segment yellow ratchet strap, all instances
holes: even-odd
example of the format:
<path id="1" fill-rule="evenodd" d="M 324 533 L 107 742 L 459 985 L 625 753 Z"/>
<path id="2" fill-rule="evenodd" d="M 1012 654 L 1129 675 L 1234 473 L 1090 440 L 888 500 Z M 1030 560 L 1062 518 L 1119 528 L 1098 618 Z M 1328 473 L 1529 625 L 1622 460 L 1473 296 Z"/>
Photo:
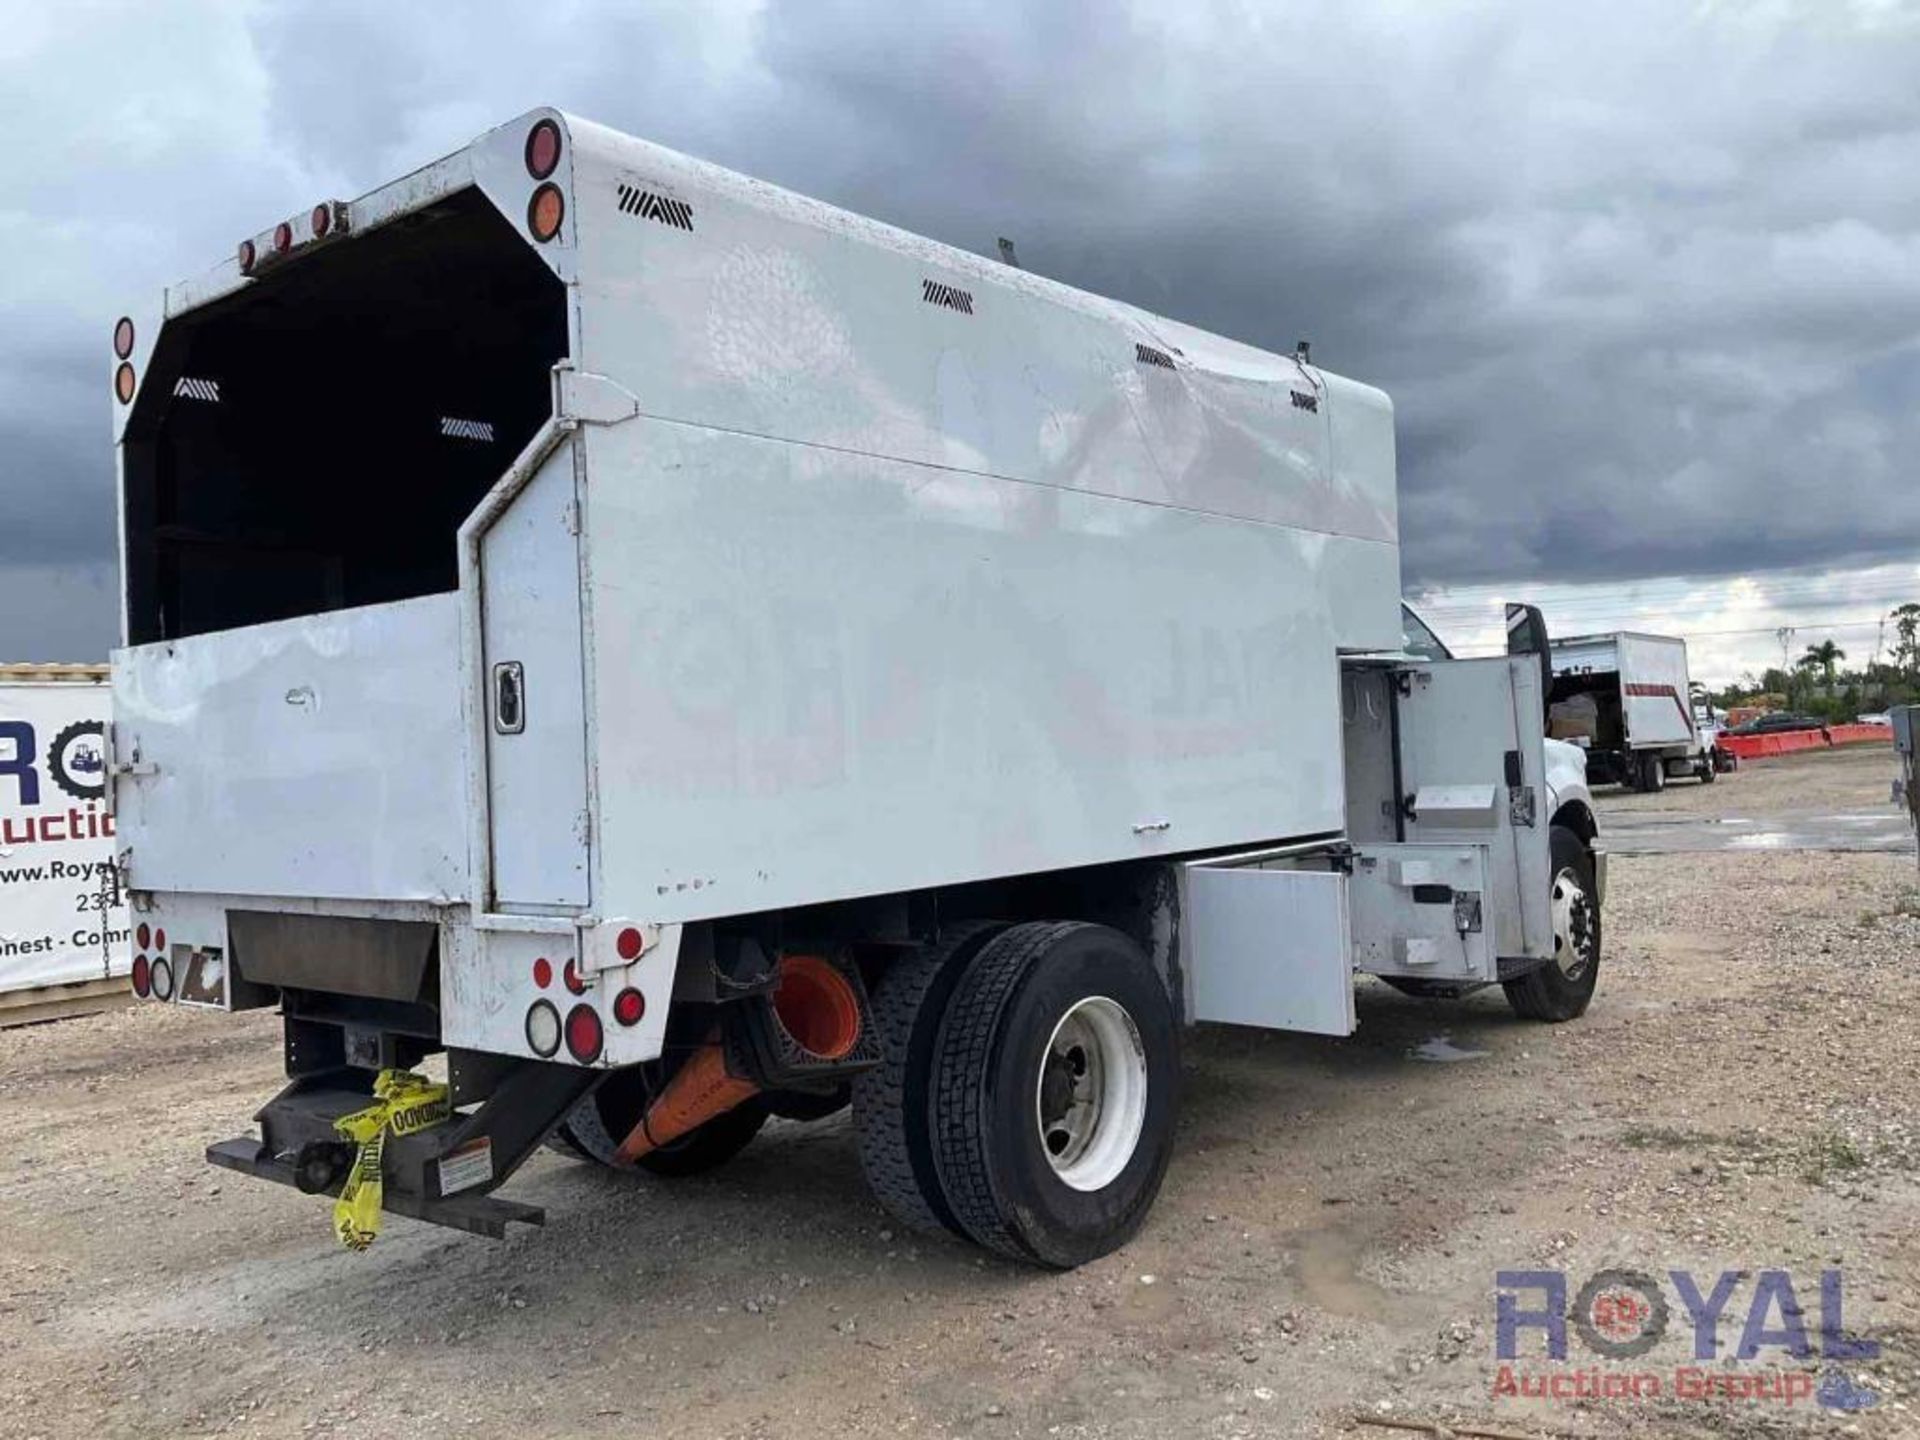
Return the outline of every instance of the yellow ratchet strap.
<path id="1" fill-rule="evenodd" d="M 380 1230 L 383 1196 L 383 1155 L 386 1135 L 407 1136 L 444 1122 L 452 1114 L 448 1086 L 409 1071 L 388 1069 L 380 1071 L 374 1083 L 375 1103 L 334 1121 L 335 1130 L 358 1147 L 355 1159 L 333 1209 L 334 1230 L 343 1245 L 356 1252 L 368 1249 Z"/>

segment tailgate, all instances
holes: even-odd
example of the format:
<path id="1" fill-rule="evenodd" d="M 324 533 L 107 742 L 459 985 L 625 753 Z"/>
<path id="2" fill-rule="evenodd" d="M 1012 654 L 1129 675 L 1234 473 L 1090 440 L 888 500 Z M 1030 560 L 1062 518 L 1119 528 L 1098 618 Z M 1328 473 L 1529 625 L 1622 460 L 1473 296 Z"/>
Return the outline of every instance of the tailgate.
<path id="1" fill-rule="evenodd" d="M 115 759 L 130 770 L 114 780 L 117 833 L 136 889 L 298 897 L 445 901 L 467 894 L 467 843 L 459 595 L 449 593 L 134 647 L 114 653 Z"/>

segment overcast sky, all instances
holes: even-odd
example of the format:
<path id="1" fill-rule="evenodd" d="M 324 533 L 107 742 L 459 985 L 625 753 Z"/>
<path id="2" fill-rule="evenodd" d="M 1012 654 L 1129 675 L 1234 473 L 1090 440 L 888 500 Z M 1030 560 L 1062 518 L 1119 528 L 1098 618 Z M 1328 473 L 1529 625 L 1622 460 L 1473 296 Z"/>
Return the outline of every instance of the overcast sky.
<path id="1" fill-rule="evenodd" d="M 1399 408 L 1404 578 L 1467 632 L 1493 593 L 1546 595 L 1556 630 L 1656 621 L 1703 633 L 1697 665 L 1721 678 L 1779 655 L 1770 627 L 1786 617 L 1866 658 L 1876 617 L 1920 587 L 1920 4 L 1844 0 L 1616 3 L 1094 4 L 771 4 L 255 5 L 0 3 L 0 610 L 0 659 L 97 659 L 116 638 L 107 339 L 113 318 L 230 253 L 235 240 L 328 195 L 356 195 L 536 104 L 550 103 L 976 251 L 1012 235 L 1027 267 L 1276 349 L 1310 336 L 1322 364 L 1389 389 Z"/>

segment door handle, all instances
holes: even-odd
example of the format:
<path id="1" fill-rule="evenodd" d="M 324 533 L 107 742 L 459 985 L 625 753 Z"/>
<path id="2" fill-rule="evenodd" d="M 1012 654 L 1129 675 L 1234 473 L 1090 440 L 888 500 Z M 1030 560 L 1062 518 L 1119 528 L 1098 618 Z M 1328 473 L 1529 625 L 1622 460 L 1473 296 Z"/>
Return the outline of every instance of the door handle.
<path id="1" fill-rule="evenodd" d="M 495 665 L 493 671 L 493 699 L 494 727 L 497 733 L 504 735 L 523 733 L 526 722 L 524 680 L 524 670 L 521 662 L 502 662 Z"/>

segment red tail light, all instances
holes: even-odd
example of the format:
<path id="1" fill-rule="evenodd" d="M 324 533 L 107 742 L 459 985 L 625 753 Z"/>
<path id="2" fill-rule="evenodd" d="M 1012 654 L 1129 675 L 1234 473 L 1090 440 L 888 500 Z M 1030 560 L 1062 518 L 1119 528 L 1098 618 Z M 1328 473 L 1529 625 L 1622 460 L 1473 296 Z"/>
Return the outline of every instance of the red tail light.
<path id="1" fill-rule="evenodd" d="M 135 332 L 133 323 L 130 317 L 122 317 L 116 323 L 113 333 L 113 347 L 116 357 L 121 360 L 129 359 L 135 343 Z"/>
<path id="2" fill-rule="evenodd" d="M 292 248 L 293 240 L 293 232 L 290 222 L 282 221 L 275 229 L 273 236 L 273 243 L 275 251 L 281 254 L 286 254 Z"/>
<path id="3" fill-rule="evenodd" d="M 331 229 L 333 216 L 331 206 L 323 203 L 314 207 L 310 216 L 310 228 L 316 238 L 324 238 Z"/>
<path id="4" fill-rule="evenodd" d="M 157 929 L 154 934 L 154 948 L 158 951 L 164 953 L 167 947 L 166 932 L 162 929 Z"/>
<path id="5" fill-rule="evenodd" d="M 587 1065 L 598 1059 L 603 1049 L 603 1029 L 598 1014 L 590 1005 L 581 1004 L 573 1007 L 566 1018 L 565 1035 L 568 1051 L 575 1061 Z"/>
<path id="6" fill-rule="evenodd" d="M 254 266 L 257 258 L 254 244 L 251 239 L 240 241 L 237 251 L 237 256 L 239 267 L 243 273 L 250 273 Z"/>
<path id="7" fill-rule="evenodd" d="M 637 989 L 628 988 L 621 991 L 614 999 L 612 1009 L 615 1020 L 623 1026 L 630 1027 L 639 1023 L 645 1013 L 645 1002 L 643 994 Z"/>
<path id="8" fill-rule="evenodd" d="M 138 926 L 135 933 L 137 948 L 144 951 L 151 946 L 152 939 L 151 928 L 143 921 Z"/>
<path id="9" fill-rule="evenodd" d="M 622 928 L 616 938 L 616 952 L 621 960 L 631 962 L 638 959 L 644 948 L 644 938 L 640 930 L 634 927 Z"/>
<path id="10" fill-rule="evenodd" d="M 144 999 L 149 997 L 151 990 L 150 962 L 145 954 L 136 955 L 132 964 L 131 973 L 131 985 L 137 997 Z"/>
<path id="11" fill-rule="evenodd" d="M 553 975 L 551 962 L 546 957 L 540 957 L 533 962 L 532 973 L 534 982 L 538 988 L 545 989 L 552 983 Z"/>
<path id="12" fill-rule="evenodd" d="M 561 138 L 558 125 L 551 118 L 538 121 L 529 131 L 526 141 L 524 155 L 526 167 L 530 176 L 536 180 L 545 180 L 554 172 L 559 162 L 561 151 Z"/>
<path id="13" fill-rule="evenodd" d="M 574 960 L 570 959 L 565 962 L 563 970 L 563 982 L 568 991 L 577 996 L 586 993 L 587 982 L 581 975 Z"/>

